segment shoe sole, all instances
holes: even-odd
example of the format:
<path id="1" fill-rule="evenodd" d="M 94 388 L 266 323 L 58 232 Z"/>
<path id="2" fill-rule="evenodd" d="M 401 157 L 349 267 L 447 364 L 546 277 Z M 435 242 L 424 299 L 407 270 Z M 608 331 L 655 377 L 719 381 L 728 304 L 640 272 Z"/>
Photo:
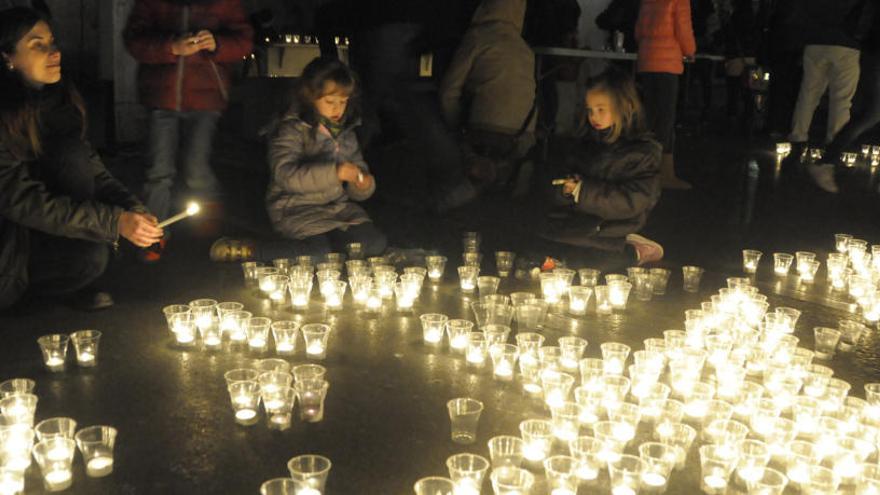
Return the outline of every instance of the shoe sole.
<path id="1" fill-rule="evenodd" d="M 646 244 L 650 245 L 654 247 L 659 251 L 661 260 L 665 255 L 664 248 L 657 242 L 644 237 L 638 234 L 629 234 L 626 236 L 626 240 L 639 243 Z"/>

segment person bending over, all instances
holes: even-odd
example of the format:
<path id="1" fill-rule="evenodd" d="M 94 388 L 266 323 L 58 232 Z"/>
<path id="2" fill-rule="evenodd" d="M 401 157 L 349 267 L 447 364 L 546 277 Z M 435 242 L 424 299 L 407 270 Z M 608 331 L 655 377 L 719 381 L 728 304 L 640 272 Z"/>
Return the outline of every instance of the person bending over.
<path id="1" fill-rule="evenodd" d="M 266 198 L 269 217 L 274 228 L 283 239 L 260 243 L 240 239 L 220 238 L 211 248 L 210 257 L 216 261 L 236 261 L 250 259 L 270 260 L 305 255 L 318 255 L 333 251 L 343 251 L 348 243 L 360 243 L 366 256 L 380 255 L 386 248 L 386 237 L 376 228 L 363 208 L 353 202 L 367 200 L 375 192 L 375 180 L 362 156 L 355 131 L 360 122 L 348 100 L 356 93 L 355 74 L 339 60 L 319 58 L 309 63 L 304 70 L 296 94 L 298 102 L 283 116 L 269 144 L 270 182 Z"/>
<path id="2" fill-rule="evenodd" d="M 632 77 L 613 68 L 588 81 L 585 102 L 589 125 L 584 124 L 583 138 L 567 161 L 562 178 L 555 180 L 554 199 L 556 205 L 549 228 L 542 236 L 561 243 L 593 249 L 596 255 L 624 256 L 640 265 L 662 259 L 663 247 L 637 233 L 645 224 L 651 210 L 659 199 L 661 190 L 659 173 L 662 148 L 644 129 L 642 109 Z"/>
<path id="3" fill-rule="evenodd" d="M 100 158 L 85 139 L 85 113 L 82 100 L 73 87 L 62 78 L 61 58 L 49 23 L 35 10 L 19 7 L 0 11 L 0 50 L 3 59 L 0 68 L 0 227 L 0 309 L 10 307 L 27 292 L 37 295 L 75 294 L 73 302 L 86 309 L 99 309 L 113 304 L 108 294 L 90 288 L 90 284 L 105 271 L 110 246 L 115 246 L 121 236 L 137 246 L 146 247 L 158 241 L 162 235 L 156 220 L 131 193 L 106 170 Z"/>

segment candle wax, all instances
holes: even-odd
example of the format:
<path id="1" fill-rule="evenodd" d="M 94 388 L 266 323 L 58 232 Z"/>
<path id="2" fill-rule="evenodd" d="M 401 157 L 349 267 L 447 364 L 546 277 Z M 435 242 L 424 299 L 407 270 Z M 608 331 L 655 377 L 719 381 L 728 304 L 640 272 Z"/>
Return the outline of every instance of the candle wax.
<path id="1" fill-rule="evenodd" d="M 277 342 L 276 345 L 276 351 L 279 353 L 289 353 L 294 351 L 294 346 L 292 343 L 286 342 Z"/>
<path id="2" fill-rule="evenodd" d="M 494 372 L 495 375 L 501 377 L 512 377 L 513 371 L 510 364 L 506 363 L 502 363 L 495 367 Z"/>
<path id="3" fill-rule="evenodd" d="M 45 365 L 51 368 L 63 366 L 64 362 L 63 358 L 53 356 L 46 359 Z"/>
<path id="4" fill-rule="evenodd" d="M 82 351 L 84 352 L 79 353 L 77 357 L 78 357 L 78 361 L 82 364 L 94 363 L 95 359 L 95 355 L 93 353 L 86 351 Z"/>
<path id="5" fill-rule="evenodd" d="M 727 480 L 721 476 L 715 475 L 704 476 L 703 480 L 706 486 L 712 489 L 724 489 L 727 485 Z"/>
<path id="6" fill-rule="evenodd" d="M 524 391 L 530 394 L 537 395 L 535 394 L 540 394 L 542 392 L 542 388 L 540 385 L 533 383 L 524 383 L 523 386 Z"/>
<path id="7" fill-rule="evenodd" d="M 311 342 L 307 347 L 307 354 L 314 355 L 319 355 L 324 353 L 324 345 L 320 342 Z"/>
<path id="8" fill-rule="evenodd" d="M 483 364 L 485 360 L 485 357 L 483 353 L 477 350 L 469 352 L 467 356 L 467 361 L 472 364 Z"/>
<path id="9" fill-rule="evenodd" d="M 266 344 L 266 340 L 261 338 L 255 338 L 249 340 L 249 346 L 252 348 L 263 348 Z"/>
<path id="10" fill-rule="evenodd" d="M 598 476 L 598 469 L 591 466 L 581 465 L 577 470 L 577 475 L 579 479 L 586 480 L 595 480 Z"/>
<path id="11" fill-rule="evenodd" d="M 612 489 L 612 495 L 636 495 L 636 491 L 627 486 L 617 486 Z"/>
<path id="12" fill-rule="evenodd" d="M 246 421 L 252 419 L 256 416 L 256 411 L 252 409 L 241 409 L 236 411 L 235 415 L 237 420 Z"/>
<path id="13" fill-rule="evenodd" d="M 441 341 L 443 335 L 443 331 L 434 330 L 430 330 L 424 333 L 424 341 L 432 343 L 437 343 Z"/>
<path id="14" fill-rule="evenodd" d="M 51 471 L 44 476 L 47 485 L 53 489 L 60 489 L 60 487 L 69 485 L 72 479 L 72 474 L 70 470 L 62 470 L 60 469 Z"/>
<path id="15" fill-rule="evenodd" d="M 665 485 L 666 481 L 666 477 L 661 474 L 651 472 L 647 472 L 642 474 L 642 482 L 649 486 L 657 487 Z"/>
<path id="16" fill-rule="evenodd" d="M 219 337 L 215 336 L 210 336 L 206 338 L 205 338 L 204 342 L 205 346 L 210 347 L 216 347 L 220 345 L 221 345 L 221 340 Z"/>
<path id="17" fill-rule="evenodd" d="M 614 438 L 620 441 L 628 441 L 635 437 L 635 429 L 631 425 L 627 424 L 618 424 L 613 427 L 612 431 Z"/>
<path id="18" fill-rule="evenodd" d="M 283 406 L 283 401 L 278 399 L 271 399 L 273 400 L 264 401 L 264 406 L 267 411 L 273 411 L 277 410 Z"/>
<path id="19" fill-rule="evenodd" d="M 91 477 L 100 477 L 105 476 L 111 473 L 113 469 L 113 458 L 106 456 L 98 456 L 89 460 L 87 464 L 87 475 Z"/>
<path id="20" fill-rule="evenodd" d="M 192 343 L 194 340 L 194 335 L 190 333 L 179 332 L 177 333 L 176 334 L 176 338 L 178 343 L 185 344 Z"/>

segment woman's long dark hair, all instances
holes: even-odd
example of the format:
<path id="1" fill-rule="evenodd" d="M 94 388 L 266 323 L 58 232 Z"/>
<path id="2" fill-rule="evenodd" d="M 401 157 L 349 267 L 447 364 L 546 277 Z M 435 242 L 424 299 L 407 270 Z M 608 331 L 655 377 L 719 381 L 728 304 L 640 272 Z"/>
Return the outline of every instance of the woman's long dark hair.
<path id="1" fill-rule="evenodd" d="M 349 96 L 350 100 L 343 117 L 342 121 L 349 121 L 357 111 L 356 99 L 357 95 L 357 78 L 353 71 L 339 60 L 328 58 L 315 58 L 304 69 L 295 92 L 295 103 L 300 119 L 312 125 L 317 125 L 319 118 L 314 102 L 323 96 L 326 84 L 331 82 L 335 84 L 338 90 Z"/>
<path id="2" fill-rule="evenodd" d="M 17 71 L 9 69 L 8 64 L 4 62 L 0 67 L 0 141 L 17 157 L 21 159 L 39 156 L 43 149 L 40 137 L 39 104 L 38 91 L 28 86 Z M 0 52 L 10 56 L 15 53 L 17 43 L 40 21 L 49 22 L 40 12 L 26 7 L 13 7 L 0 12 Z M 81 97 L 72 85 L 65 83 L 62 78 L 66 99 L 79 110 L 83 121 L 83 137 L 85 133 L 85 108 Z"/>

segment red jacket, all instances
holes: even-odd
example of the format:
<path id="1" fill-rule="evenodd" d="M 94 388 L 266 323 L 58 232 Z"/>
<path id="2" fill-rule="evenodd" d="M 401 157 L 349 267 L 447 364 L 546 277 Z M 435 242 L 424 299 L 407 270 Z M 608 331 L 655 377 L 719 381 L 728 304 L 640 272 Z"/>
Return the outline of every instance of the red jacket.
<path id="1" fill-rule="evenodd" d="M 658 72 L 678 74 L 683 73 L 683 57 L 693 56 L 697 50 L 692 27 L 690 0 L 642 0 L 635 32 L 635 36 L 638 43 L 638 72 Z"/>
<path id="2" fill-rule="evenodd" d="M 127 50 L 140 62 L 138 77 L 141 102 L 148 107 L 184 111 L 194 110 L 219 111 L 226 107 L 230 82 L 230 66 L 252 52 L 253 29 L 247 20 L 240 0 L 193 1 L 189 2 L 170 0 L 136 0 L 123 35 Z M 195 33 L 203 29 L 211 31 L 215 37 L 217 48 L 213 53 L 204 50 L 187 57 L 172 55 L 171 48 L 172 41 L 181 34 Z"/>

